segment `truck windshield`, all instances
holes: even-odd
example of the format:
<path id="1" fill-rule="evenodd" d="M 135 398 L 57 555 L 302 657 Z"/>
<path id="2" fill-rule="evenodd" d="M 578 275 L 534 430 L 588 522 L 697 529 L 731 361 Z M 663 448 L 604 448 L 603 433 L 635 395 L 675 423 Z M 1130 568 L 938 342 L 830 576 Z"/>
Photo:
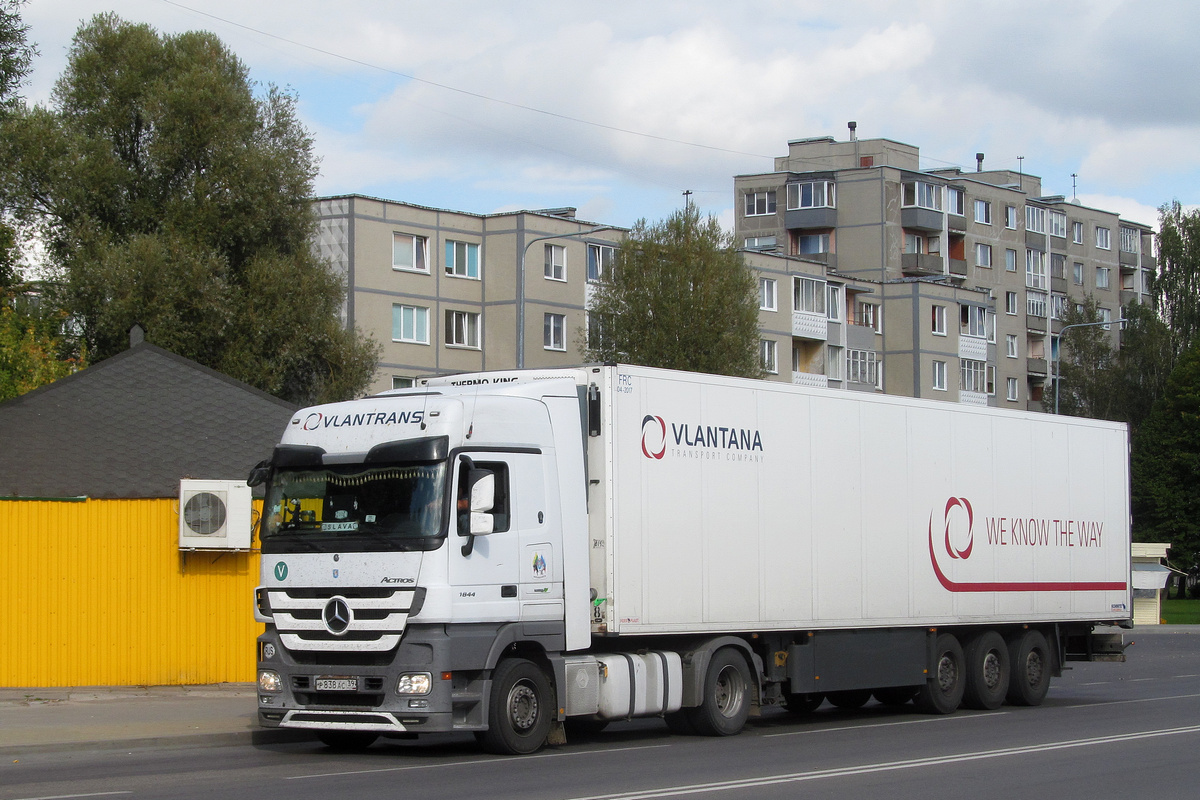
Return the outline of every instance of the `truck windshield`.
<path id="1" fill-rule="evenodd" d="M 443 533 L 446 464 L 441 463 L 417 465 L 345 465 L 276 469 L 270 483 L 264 505 L 265 518 L 261 533 L 263 552 L 294 552 L 368 550 L 431 550 L 439 547 Z"/>

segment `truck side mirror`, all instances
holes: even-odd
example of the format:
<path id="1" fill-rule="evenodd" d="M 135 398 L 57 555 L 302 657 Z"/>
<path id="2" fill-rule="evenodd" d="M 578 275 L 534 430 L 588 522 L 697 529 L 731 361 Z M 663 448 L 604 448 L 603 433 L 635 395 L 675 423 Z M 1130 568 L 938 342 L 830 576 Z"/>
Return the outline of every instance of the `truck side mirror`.
<path id="1" fill-rule="evenodd" d="M 269 476 L 270 464 L 269 460 L 263 460 L 252 468 L 246 481 L 247 485 L 251 487 L 255 487 L 264 484 Z"/>
<path id="2" fill-rule="evenodd" d="M 495 490 L 495 475 L 490 470 L 474 469 L 469 471 L 468 475 L 471 512 L 490 512 L 494 506 Z"/>
<path id="3" fill-rule="evenodd" d="M 474 536 L 491 534 L 494 530 L 495 520 L 492 511 L 495 501 L 495 474 L 489 470 L 472 467 L 467 470 L 465 491 L 460 492 L 459 518 L 459 535 L 470 537 L 462 549 L 465 557 L 473 550 Z"/>

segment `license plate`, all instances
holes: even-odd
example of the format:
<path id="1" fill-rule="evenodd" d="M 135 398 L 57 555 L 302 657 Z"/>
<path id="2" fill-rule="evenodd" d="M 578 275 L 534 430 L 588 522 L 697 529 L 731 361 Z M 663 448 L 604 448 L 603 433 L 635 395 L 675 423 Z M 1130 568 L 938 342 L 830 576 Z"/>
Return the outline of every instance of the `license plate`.
<path id="1" fill-rule="evenodd" d="M 358 682 L 357 678 L 351 677 L 318 677 L 315 682 L 315 689 L 318 691 L 357 691 L 358 687 Z"/>

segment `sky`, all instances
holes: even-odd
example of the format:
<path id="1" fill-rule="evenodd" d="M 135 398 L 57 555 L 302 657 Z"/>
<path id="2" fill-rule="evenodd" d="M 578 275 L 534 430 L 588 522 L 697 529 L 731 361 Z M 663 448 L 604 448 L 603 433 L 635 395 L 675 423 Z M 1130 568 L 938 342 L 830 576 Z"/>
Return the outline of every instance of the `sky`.
<path id="1" fill-rule="evenodd" d="M 24 94 L 29 101 L 47 105 L 79 24 L 104 11 L 167 33 L 212 30 L 246 64 L 254 81 L 292 90 L 321 162 L 316 195 L 356 193 L 475 213 L 573 206 L 581 219 L 621 226 L 664 218 L 690 200 L 732 228 L 734 175 L 770 171 L 790 139 L 826 136 L 848 140 L 847 121 L 856 120 L 859 139 L 887 138 L 920 147 L 922 168 L 975 167 L 975 153 L 984 152 L 986 169 L 1018 169 L 1041 177 L 1044 195 L 1060 194 L 1153 226 L 1163 203 L 1200 204 L 1200 47 L 1200 4 L 1186 0 L 1038 0 L 898 0 L 740 0 L 550 2 L 511 0 L 322 0 L 31 0 L 21 13 L 40 52 Z"/>

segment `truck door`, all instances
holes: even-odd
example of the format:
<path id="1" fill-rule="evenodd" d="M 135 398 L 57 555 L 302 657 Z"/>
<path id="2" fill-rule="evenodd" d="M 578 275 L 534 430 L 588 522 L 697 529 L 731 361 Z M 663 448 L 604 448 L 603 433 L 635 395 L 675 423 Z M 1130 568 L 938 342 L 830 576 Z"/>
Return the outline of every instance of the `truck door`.
<path id="1" fill-rule="evenodd" d="M 533 562 L 538 555 L 545 559 L 547 555 L 524 552 L 540 526 L 539 514 L 543 509 L 543 494 L 540 455 L 536 453 L 466 452 L 455 462 L 453 496 L 456 500 L 466 497 L 468 467 L 462 456 L 470 459 L 476 470 L 486 470 L 494 476 L 494 497 L 491 515 L 493 531 L 485 535 L 467 535 L 458 520 L 466 510 L 456 510 L 451 526 L 449 575 L 453 586 L 454 616 L 459 621 L 515 621 L 521 618 L 522 584 L 525 573 L 549 575 L 549 567 L 538 568 Z"/>

